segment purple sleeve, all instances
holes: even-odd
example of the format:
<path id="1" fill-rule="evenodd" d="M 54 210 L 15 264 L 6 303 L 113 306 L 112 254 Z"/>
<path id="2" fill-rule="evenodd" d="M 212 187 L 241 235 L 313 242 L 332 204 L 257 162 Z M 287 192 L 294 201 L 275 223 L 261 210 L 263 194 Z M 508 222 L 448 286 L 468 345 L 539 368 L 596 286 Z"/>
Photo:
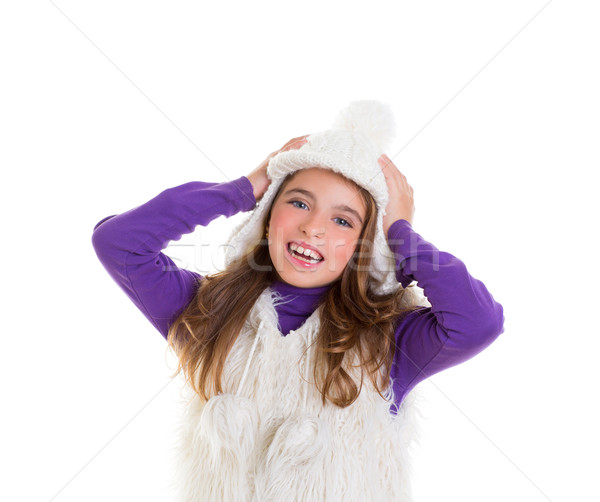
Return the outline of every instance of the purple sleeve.
<path id="1" fill-rule="evenodd" d="M 402 317 L 396 328 L 397 351 L 391 373 L 396 404 L 417 384 L 436 373 L 470 359 L 491 344 L 504 330 L 503 307 L 495 301 L 482 282 L 472 277 L 463 262 L 449 253 L 439 250 L 416 233 L 408 221 L 401 219 L 392 224 L 388 232 L 388 243 L 396 258 L 396 278 L 405 287 L 415 279 L 433 307 L 423 307 Z"/>
<path id="2" fill-rule="evenodd" d="M 166 339 L 169 326 L 194 296 L 198 282 L 203 277 L 195 272 L 178 268 L 170 258 L 161 252 L 171 241 L 180 239 L 183 234 L 191 233 L 197 225 L 205 226 L 221 215 L 228 217 L 242 211 L 249 211 L 256 206 L 252 183 L 244 176 L 232 181 L 223 183 L 191 182 L 165 190 L 149 201 L 126 212 L 104 218 L 93 229 L 92 244 L 100 261 L 109 274 L 144 315 Z"/>

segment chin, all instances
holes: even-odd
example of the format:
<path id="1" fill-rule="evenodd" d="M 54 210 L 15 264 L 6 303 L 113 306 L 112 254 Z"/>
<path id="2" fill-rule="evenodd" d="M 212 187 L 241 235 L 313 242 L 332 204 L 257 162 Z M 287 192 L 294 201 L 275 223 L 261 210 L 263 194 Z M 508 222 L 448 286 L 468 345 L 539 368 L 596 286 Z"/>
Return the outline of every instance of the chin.
<path id="1" fill-rule="evenodd" d="M 286 282 L 297 287 L 306 288 L 310 288 L 321 287 L 333 284 L 334 280 L 320 279 L 311 277 L 307 274 L 306 276 L 302 277 L 284 278 L 282 279 Z"/>

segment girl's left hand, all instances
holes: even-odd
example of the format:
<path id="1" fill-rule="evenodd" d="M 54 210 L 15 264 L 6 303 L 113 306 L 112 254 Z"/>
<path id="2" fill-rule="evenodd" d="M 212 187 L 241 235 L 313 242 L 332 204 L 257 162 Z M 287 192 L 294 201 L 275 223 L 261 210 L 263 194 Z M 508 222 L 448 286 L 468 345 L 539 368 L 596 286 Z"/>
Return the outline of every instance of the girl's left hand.
<path id="1" fill-rule="evenodd" d="M 413 195 L 413 189 L 408 183 L 405 177 L 384 153 L 378 160 L 380 166 L 385 177 L 389 194 L 389 199 L 385 214 L 383 218 L 383 228 L 386 238 L 390 227 L 394 222 L 400 219 L 404 219 L 412 225 L 413 218 L 415 209 Z"/>

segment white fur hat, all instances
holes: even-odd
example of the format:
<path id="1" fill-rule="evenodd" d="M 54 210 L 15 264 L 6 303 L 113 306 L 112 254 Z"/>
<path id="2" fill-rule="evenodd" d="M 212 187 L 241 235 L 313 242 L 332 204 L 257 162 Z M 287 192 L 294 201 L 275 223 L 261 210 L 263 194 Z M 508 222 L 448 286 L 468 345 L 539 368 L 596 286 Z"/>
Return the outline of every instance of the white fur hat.
<path id="1" fill-rule="evenodd" d="M 372 290 L 379 294 L 390 293 L 400 287 L 395 275 L 395 261 L 383 231 L 383 217 L 388 201 L 387 185 L 378 160 L 393 138 L 395 126 L 393 114 L 389 105 L 376 101 L 364 100 L 353 102 L 339 113 L 331 129 L 309 135 L 306 143 L 299 148 L 281 152 L 270 159 L 266 170 L 271 183 L 253 211 L 231 233 L 225 247 L 225 262 L 226 266 L 257 245 L 264 236 L 264 220 L 280 186 L 287 175 L 297 170 L 315 167 L 328 168 L 344 176 L 370 192 L 376 202 L 377 210 L 376 230 L 370 271 Z"/>

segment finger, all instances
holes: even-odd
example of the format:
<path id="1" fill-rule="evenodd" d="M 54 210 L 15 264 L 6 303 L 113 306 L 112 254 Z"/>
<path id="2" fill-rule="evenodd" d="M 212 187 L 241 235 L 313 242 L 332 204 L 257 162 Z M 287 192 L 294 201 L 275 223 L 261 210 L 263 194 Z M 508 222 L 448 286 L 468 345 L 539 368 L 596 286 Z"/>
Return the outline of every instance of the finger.
<path id="1" fill-rule="evenodd" d="M 291 145 L 305 144 L 308 140 L 307 141 L 306 137 L 301 137 L 291 143 Z"/>
<path id="2" fill-rule="evenodd" d="M 308 135 L 304 135 L 306 136 L 301 136 L 297 138 L 295 138 L 288 143 L 293 144 L 301 142 L 306 142 L 307 140 Z"/>
<path id="3" fill-rule="evenodd" d="M 408 184 L 406 177 L 384 153 L 379 159 L 382 166 L 382 170 L 387 179 L 388 175 L 390 177 L 399 178 L 401 183 Z"/>
<path id="4" fill-rule="evenodd" d="M 293 138 L 286 143 L 286 146 L 293 143 L 304 140 L 309 136 L 307 135 L 303 135 L 305 136 L 301 136 Z"/>
<path id="5" fill-rule="evenodd" d="M 307 141 L 307 140 L 303 138 L 299 138 L 291 141 L 282 148 L 282 151 L 287 151 L 291 149 L 294 149 L 299 148 L 304 145 Z"/>
<path id="6" fill-rule="evenodd" d="M 396 167 L 393 163 L 391 159 L 384 154 L 383 154 L 379 157 L 378 161 L 382 168 L 383 169 L 387 168 L 391 169 L 395 167 Z"/>

